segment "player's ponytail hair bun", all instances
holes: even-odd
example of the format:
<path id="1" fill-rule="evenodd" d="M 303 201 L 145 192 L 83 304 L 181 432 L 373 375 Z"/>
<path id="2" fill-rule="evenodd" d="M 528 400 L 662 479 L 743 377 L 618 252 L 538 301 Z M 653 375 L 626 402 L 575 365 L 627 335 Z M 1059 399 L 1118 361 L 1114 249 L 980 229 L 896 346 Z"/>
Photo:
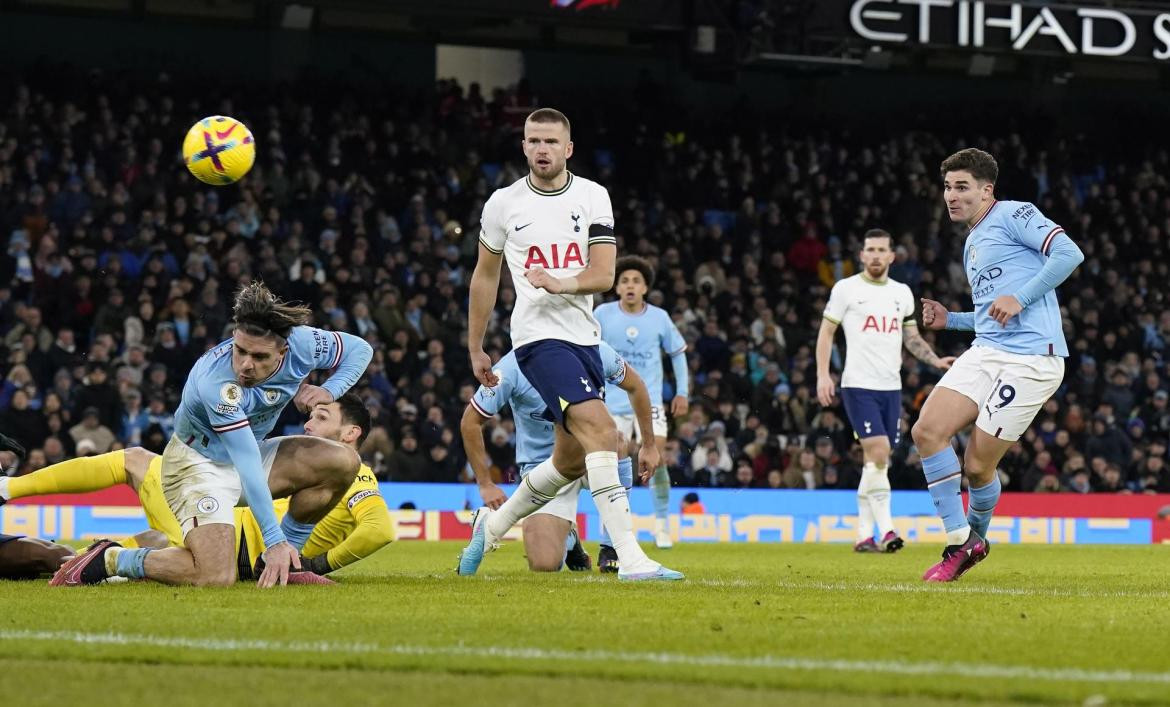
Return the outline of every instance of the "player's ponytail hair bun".
<path id="1" fill-rule="evenodd" d="M 311 320 L 312 312 L 307 306 L 288 304 L 281 301 L 261 282 L 257 281 L 240 288 L 236 295 L 233 308 L 233 321 L 243 332 L 256 336 L 275 335 L 283 339 L 287 339 L 293 327 L 306 324 Z"/>

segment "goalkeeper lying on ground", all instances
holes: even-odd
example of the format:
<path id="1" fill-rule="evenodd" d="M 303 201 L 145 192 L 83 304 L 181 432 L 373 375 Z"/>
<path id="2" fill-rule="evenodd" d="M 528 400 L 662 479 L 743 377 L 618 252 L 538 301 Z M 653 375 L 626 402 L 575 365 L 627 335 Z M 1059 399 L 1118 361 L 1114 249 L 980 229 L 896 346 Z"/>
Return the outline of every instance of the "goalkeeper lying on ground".
<path id="1" fill-rule="evenodd" d="M 90 457 L 81 457 L 56 464 L 22 477 L 0 478 L 0 504 L 10 499 L 49 494 L 93 492 L 125 482 L 137 492 L 151 529 L 122 542 L 123 547 L 162 547 L 182 544 L 182 532 L 163 495 L 161 480 L 161 456 L 136 447 Z M 371 469 L 363 463 L 352 485 L 335 508 L 315 526 L 302 551 L 302 567 L 321 576 L 371 555 L 394 539 L 390 516 Z M 304 427 L 305 434 L 340 442 L 357 449 L 368 434 L 371 418 L 360 398 L 350 392 L 333 403 L 316 405 Z M 244 507 L 235 509 L 236 543 L 239 580 L 257 577 L 256 564 L 265 548 L 260 529 L 250 510 Z M 288 499 L 278 499 L 274 503 L 278 519 L 287 511 Z"/>

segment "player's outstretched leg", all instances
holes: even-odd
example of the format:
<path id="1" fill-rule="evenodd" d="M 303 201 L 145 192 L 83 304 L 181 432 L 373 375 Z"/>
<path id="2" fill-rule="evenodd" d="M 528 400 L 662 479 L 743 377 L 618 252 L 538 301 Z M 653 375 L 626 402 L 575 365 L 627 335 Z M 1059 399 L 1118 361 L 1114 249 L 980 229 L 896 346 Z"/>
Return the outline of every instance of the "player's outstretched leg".
<path id="1" fill-rule="evenodd" d="M 43 468 L 27 475 L 9 478 L 0 476 L 0 502 L 24 497 L 54 494 L 85 493 L 106 489 L 127 482 L 127 466 L 141 457 L 145 460 L 140 466 L 144 468 L 153 454 L 141 448 L 133 447 L 103 454 L 66 460 Z"/>
<path id="2" fill-rule="evenodd" d="M 599 571 L 603 573 L 617 573 L 619 569 L 618 558 L 608 531 L 603 522 L 601 531 L 598 561 Z M 628 455 L 619 460 L 618 469 L 618 474 L 621 484 L 628 490 L 633 486 L 633 459 Z M 619 448 L 625 449 L 627 447 L 619 445 Z"/>
<path id="3" fill-rule="evenodd" d="M 529 516 L 553 500 L 559 491 L 579 477 L 579 472 L 570 477 L 558 471 L 555 451 L 553 457 L 542 462 L 525 475 L 516 491 L 494 512 L 485 506 L 478 509 L 473 517 L 471 542 L 461 551 L 456 570 L 459 575 L 468 576 L 476 573 L 486 553 L 498 549 L 500 540 L 515 523 Z M 566 463 L 566 468 L 573 466 Z"/>
<path id="4" fill-rule="evenodd" d="M 54 578 L 53 586 L 73 586 L 98 583 L 114 575 L 133 579 L 146 578 L 167 584 L 192 584 L 198 586 L 226 586 L 236 582 L 235 526 L 228 522 L 212 522 L 191 528 L 183 539 L 186 547 L 150 548 L 127 548 L 110 541 L 100 541 L 61 569 Z M 305 436 L 272 439 L 261 447 L 275 446 L 269 473 L 269 487 L 274 498 L 290 497 L 289 509 L 280 525 L 289 542 L 300 550 L 309 536 L 315 523 L 326 515 L 339 501 L 353 481 L 360 464 L 357 454 L 350 447 L 328 440 Z"/>

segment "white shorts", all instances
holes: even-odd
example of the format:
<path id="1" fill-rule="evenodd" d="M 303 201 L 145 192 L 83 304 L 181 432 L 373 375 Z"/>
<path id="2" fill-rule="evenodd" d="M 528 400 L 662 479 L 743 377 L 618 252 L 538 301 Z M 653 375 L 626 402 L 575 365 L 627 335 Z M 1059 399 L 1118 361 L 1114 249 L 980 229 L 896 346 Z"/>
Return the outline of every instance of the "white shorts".
<path id="1" fill-rule="evenodd" d="M 545 514 L 560 518 L 575 524 L 577 520 L 578 504 L 580 493 L 583 488 L 587 488 L 586 477 L 582 476 L 560 489 L 554 498 L 531 515 Z M 530 469 L 537 465 L 533 464 L 521 470 L 521 477 L 527 474 Z"/>
<path id="2" fill-rule="evenodd" d="M 990 435 L 1009 441 L 1016 441 L 1024 433 L 1040 409 L 1051 397 L 1063 381 L 1065 365 L 1064 357 L 1056 356 L 1015 354 L 984 346 L 974 346 L 960 356 L 936 385 L 957 391 L 980 406 L 976 425 Z"/>
<path id="3" fill-rule="evenodd" d="M 636 415 L 614 415 L 613 418 L 619 432 L 629 440 L 642 441 L 642 434 L 637 424 Z M 652 432 L 655 437 L 667 437 L 667 423 L 664 406 L 660 405 L 651 405 Z"/>
<path id="4" fill-rule="evenodd" d="M 161 479 L 164 496 L 169 507 L 178 521 L 184 537 L 196 526 L 219 523 L 234 525 L 234 509 L 242 500 L 242 484 L 239 474 L 233 465 L 218 463 L 206 457 L 173 436 L 164 450 L 162 457 Z M 262 440 L 259 445 L 265 476 L 269 475 L 282 437 Z"/>

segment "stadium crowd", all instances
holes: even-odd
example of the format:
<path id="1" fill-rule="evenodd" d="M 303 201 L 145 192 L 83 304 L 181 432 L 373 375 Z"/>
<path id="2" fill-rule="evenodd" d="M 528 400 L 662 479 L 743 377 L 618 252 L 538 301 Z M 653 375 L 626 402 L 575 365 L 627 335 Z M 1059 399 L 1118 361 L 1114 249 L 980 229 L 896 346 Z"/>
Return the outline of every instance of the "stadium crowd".
<path id="1" fill-rule="evenodd" d="M 311 304 L 321 327 L 351 331 L 374 344 L 375 356 L 358 390 L 372 410 L 376 427 L 362 451 L 381 478 L 398 481 L 469 482 L 456 427 L 473 388 L 465 347 L 467 284 L 476 258 L 479 213 L 488 194 L 526 173 L 517 140 L 526 114 L 544 98 L 526 84 L 490 94 L 442 80 L 431 92 L 363 91 L 324 81 L 226 89 L 159 77 L 148 82 L 51 66 L 0 86 L 0 429 L 31 450 L 13 474 L 123 445 L 142 445 L 159 453 L 168 438 L 185 373 L 201 352 L 224 337 L 235 288 L 260 277 L 281 296 Z M 673 424 L 667 459 L 675 485 L 780 488 L 856 488 L 862 459 L 841 409 L 816 404 L 813 343 L 831 284 L 855 272 L 860 233 L 875 225 L 894 233 L 898 258 L 890 276 L 958 311 L 971 308 L 960 256 L 963 239 L 943 213 L 937 167 L 946 154 L 970 143 L 1000 157 L 1000 196 L 1033 201 L 1079 243 L 1087 260 L 1061 290 L 1070 350 L 1065 383 L 1001 465 L 1005 488 L 1018 491 L 1169 492 L 1170 273 L 1165 244 L 1170 228 L 1170 154 L 1164 149 L 1131 160 L 1111 156 L 1061 132 L 947 138 L 916 130 L 826 131 L 773 122 L 710 123 L 668 110 L 660 88 L 648 82 L 612 111 L 557 101 L 573 120 L 577 152 L 569 168 L 610 188 L 622 251 L 648 256 L 659 268 L 649 301 L 668 310 L 689 343 L 691 411 Z M 229 114 L 249 124 L 258 143 L 258 164 L 239 186 L 211 188 L 190 177 L 176 155 L 182 136 L 197 117 Z M 903 430 L 908 430 L 938 375 L 905 356 Z M 484 427 L 498 480 L 514 479 L 514 425 L 505 417 Z M 895 488 L 923 487 L 922 469 L 905 433 L 890 474 Z M 506 274 L 487 348 L 495 356 L 505 353 L 512 293 Z M 970 334 L 926 334 L 942 355 L 962 352 Z M 291 405 L 277 430 L 296 431 L 300 422 Z"/>

